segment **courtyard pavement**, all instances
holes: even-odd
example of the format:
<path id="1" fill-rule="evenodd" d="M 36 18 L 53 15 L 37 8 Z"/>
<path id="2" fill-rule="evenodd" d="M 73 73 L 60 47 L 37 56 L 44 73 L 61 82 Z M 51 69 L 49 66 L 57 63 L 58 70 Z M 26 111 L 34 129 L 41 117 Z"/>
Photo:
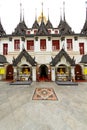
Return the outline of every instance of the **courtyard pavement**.
<path id="1" fill-rule="evenodd" d="M 60 86 L 58 85 L 54 82 L 32 82 L 32 84 L 30 85 L 9 85 L 9 82 L 1 82 L 0 80 L 0 130 L 87 130 L 87 82 L 84 83 L 82 82 L 75 86 L 63 85 Z M 48 100 L 32 100 L 33 95 L 35 90 L 35 88 L 53 88 L 55 92 L 58 99 L 59 100 L 54 101 Z"/>

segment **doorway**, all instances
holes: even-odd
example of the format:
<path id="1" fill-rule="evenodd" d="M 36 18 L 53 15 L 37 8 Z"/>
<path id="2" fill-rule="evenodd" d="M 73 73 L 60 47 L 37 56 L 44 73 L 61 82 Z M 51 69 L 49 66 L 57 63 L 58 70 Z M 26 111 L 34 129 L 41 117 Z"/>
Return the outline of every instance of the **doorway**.
<path id="1" fill-rule="evenodd" d="M 80 65 L 78 63 L 75 67 L 75 80 L 82 80 L 82 69 Z"/>
<path id="2" fill-rule="evenodd" d="M 48 79 L 48 67 L 44 64 L 42 64 L 39 68 L 40 75 L 39 80 L 42 81 L 47 81 Z"/>
<path id="3" fill-rule="evenodd" d="M 6 73 L 6 80 L 13 80 L 13 66 L 11 64 L 7 66 Z"/>

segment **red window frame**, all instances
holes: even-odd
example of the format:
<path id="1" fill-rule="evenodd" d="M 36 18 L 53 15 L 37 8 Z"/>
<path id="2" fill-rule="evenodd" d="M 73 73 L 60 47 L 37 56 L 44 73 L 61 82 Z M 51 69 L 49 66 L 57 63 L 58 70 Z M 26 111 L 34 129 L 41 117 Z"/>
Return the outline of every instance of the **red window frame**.
<path id="1" fill-rule="evenodd" d="M 58 34 L 58 30 L 55 30 L 55 34 Z"/>
<path id="2" fill-rule="evenodd" d="M 79 43 L 79 49 L 80 55 L 83 55 L 84 53 L 84 43 Z"/>
<path id="3" fill-rule="evenodd" d="M 3 55 L 7 55 L 8 53 L 8 45 L 9 44 L 5 43 L 3 45 Z"/>
<path id="4" fill-rule="evenodd" d="M 28 30 L 27 29 L 26 34 L 30 34 L 30 31 Z"/>
<path id="5" fill-rule="evenodd" d="M 14 42 L 14 49 L 16 50 L 20 50 L 20 40 L 19 39 L 15 39 Z"/>
<path id="6" fill-rule="evenodd" d="M 67 50 L 72 50 L 73 48 L 73 46 L 72 39 L 67 39 Z"/>
<path id="7" fill-rule="evenodd" d="M 46 39 L 41 39 L 40 42 L 40 49 L 42 50 L 46 50 Z"/>
<path id="8" fill-rule="evenodd" d="M 37 30 L 34 30 L 34 34 L 38 33 L 37 32 Z"/>
<path id="9" fill-rule="evenodd" d="M 27 40 L 27 50 L 32 50 L 33 52 L 34 48 L 34 40 Z"/>
<path id="10" fill-rule="evenodd" d="M 52 40 L 52 49 L 53 51 L 61 49 L 60 48 L 60 44 L 59 40 Z"/>
<path id="11" fill-rule="evenodd" d="M 49 34 L 51 34 L 51 30 L 48 30 Z"/>

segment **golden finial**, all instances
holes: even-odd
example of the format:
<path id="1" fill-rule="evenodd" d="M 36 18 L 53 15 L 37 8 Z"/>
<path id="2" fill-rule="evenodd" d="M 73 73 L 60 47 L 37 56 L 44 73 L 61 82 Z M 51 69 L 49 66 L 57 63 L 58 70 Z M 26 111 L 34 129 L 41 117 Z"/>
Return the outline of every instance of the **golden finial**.
<path id="1" fill-rule="evenodd" d="M 43 2 L 42 5 L 42 10 L 41 14 L 38 18 L 38 23 L 42 23 L 40 22 L 42 21 L 46 24 L 47 21 L 45 16 L 43 14 Z"/>

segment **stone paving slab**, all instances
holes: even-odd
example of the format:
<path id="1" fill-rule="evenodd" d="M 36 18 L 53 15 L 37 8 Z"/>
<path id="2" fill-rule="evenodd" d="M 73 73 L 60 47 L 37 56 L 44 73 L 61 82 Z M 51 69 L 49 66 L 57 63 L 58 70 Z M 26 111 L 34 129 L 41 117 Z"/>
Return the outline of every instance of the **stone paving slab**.
<path id="1" fill-rule="evenodd" d="M 54 82 L 32 82 L 32 84 L 30 85 L 9 85 L 9 82 L 0 82 L 0 130 L 86 130 L 87 128 L 87 83 L 78 83 L 78 87 L 76 84 L 75 86 L 73 85 L 60 86 L 58 85 Z M 58 98 L 58 100 L 57 101 L 43 100 L 32 100 L 32 97 L 34 92 L 37 87 L 42 88 L 53 88 Z"/>

